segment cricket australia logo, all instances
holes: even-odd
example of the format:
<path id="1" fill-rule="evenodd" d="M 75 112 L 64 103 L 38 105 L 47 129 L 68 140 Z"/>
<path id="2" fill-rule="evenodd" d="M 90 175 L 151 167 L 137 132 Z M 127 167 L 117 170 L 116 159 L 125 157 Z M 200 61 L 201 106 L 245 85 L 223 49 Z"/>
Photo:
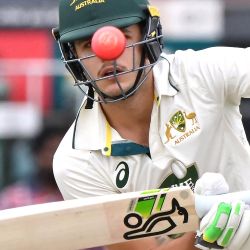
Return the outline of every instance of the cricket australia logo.
<path id="1" fill-rule="evenodd" d="M 132 202 L 130 209 L 133 210 L 125 216 L 124 221 L 125 227 L 131 229 L 122 236 L 127 240 L 137 239 L 145 237 L 155 236 L 172 232 L 181 225 L 188 223 L 189 219 L 189 215 L 185 207 L 181 206 L 182 197 L 168 197 L 166 190 L 168 191 L 168 189 L 159 189 L 150 191 L 149 192 L 148 196 L 141 197 L 136 200 L 136 202 Z M 161 190 L 165 190 L 165 193 L 161 193 Z M 177 217 L 179 220 L 175 221 Z"/>
<path id="2" fill-rule="evenodd" d="M 200 126 L 199 125 L 196 117 L 196 113 L 194 112 L 177 111 L 170 119 L 166 124 L 165 123 L 166 128 L 165 132 L 166 140 L 165 144 L 171 141 L 174 141 L 175 146 L 176 145 L 187 139 L 189 137 L 195 133 L 199 130 L 200 130 Z"/>

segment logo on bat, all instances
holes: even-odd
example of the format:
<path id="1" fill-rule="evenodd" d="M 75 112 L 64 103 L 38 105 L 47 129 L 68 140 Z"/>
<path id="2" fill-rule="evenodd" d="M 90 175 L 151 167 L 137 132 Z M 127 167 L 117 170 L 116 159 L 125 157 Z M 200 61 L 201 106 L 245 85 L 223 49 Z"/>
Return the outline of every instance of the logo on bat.
<path id="1" fill-rule="evenodd" d="M 136 204 L 134 212 L 129 213 L 125 216 L 124 221 L 125 226 L 133 230 L 126 232 L 123 236 L 126 240 L 130 240 L 135 239 L 152 236 L 155 236 L 169 232 L 177 226 L 173 218 L 172 218 L 174 214 L 178 213 L 179 216 L 183 216 L 183 220 L 182 223 L 188 223 L 189 215 L 186 209 L 179 204 L 178 199 L 174 198 L 170 200 L 171 204 L 171 209 L 167 210 L 162 210 L 167 194 L 161 194 L 157 204 L 156 205 L 157 195 L 153 195 L 141 198 L 139 198 Z M 156 212 L 152 213 L 154 207 Z"/>

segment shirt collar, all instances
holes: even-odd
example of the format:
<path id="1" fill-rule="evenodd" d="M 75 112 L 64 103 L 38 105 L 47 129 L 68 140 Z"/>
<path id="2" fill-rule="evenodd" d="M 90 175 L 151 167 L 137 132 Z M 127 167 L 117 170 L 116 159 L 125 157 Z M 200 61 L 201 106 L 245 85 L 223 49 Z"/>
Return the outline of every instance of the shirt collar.
<path id="1" fill-rule="evenodd" d="M 74 126 L 74 131 L 72 141 L 72 146 L 74 149 L 97 150 L 101 150 L 104 155 L 108 156 L 113 155 L 111 150 L 117 149 L 119 145 L 124 148 L 130 149 L 127 151 L 131 154 L 136 154 L 142 152 L 149 150 L 148 149 L 132 142 L 124 139 L 118 134 L 116 130 L 112 129 L 106 119 L 102 111 L 100 104 L 96 102 L 93 103 L 93 109 L 85 109 L 86 102 L 86 98 L 85 98 L 77 114 Z M 169 72 L 170 62 L 164 53 L 157 64 L 153 69 L 155 89 L 155 99 L 158 105 L 160 105 L 161 98 L 164 96 L 174 96 L 178 91 L 176 87 L 170 82 L 170 76 Z"/>
<path id="2" fill-rule="evenodd" d="M 85 98 L 80 108 L 76 117 L 74 125 L 74 129 L 72 141 L 72 148 L 82 150 L 102 150 L 103 155 L 110 156 L 113 143 L 121 142 L 122 143 L 127 141 L 122 138 L 117 131 L 112 128 L 107 121 L 102 111 L 100 104 L 96 102 L 93 103 L 93 109 L 85 109 L 86 102 L 86 98 Z"/>
<path id="3" fill-rule="evenodd" d="M 157 64 L 153 69 L 154 80 L 156 99 L 157 97 L 158 101 L 159 103 L 161 98 L 163 96 L 173 96 L 177 94 L 178 90 L 174 83 L 171 80 L 170 67 L 172 59 L 172 57 L 168 56 L 164 53 L 162 53 L 158 63 Z"/>

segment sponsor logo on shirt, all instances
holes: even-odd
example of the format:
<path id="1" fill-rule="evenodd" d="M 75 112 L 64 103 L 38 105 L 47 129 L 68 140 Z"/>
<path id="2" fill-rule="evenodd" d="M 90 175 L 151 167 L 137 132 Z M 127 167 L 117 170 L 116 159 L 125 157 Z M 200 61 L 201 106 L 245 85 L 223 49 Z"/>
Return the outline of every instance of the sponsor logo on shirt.
<path id="1" fill-rule="evenodd" d="M 121 162 L 120 162 L 117 166 L 115 170 L 116 170 L 116 185 L 118 188 L 122 188 L 125 187 L 129 179 L 130 174 L 129 171 L 129 167 L 127 163 L 123 161 Z"/>
<path id="2" fill-rule="evenodd" d="M 165 179 L 159 187 L 160 188 L 167 188 L 183 186 L 189 186 L 194 192 L 194 188 L 195 184 L 199 177 L 198 171 L 195 163 L 191 165 L 186 167 L 186 171 L 187 170 L 185 177 L 184 175 L 183 178 L 179 178 L 173 173 L 166 177 Z"/>

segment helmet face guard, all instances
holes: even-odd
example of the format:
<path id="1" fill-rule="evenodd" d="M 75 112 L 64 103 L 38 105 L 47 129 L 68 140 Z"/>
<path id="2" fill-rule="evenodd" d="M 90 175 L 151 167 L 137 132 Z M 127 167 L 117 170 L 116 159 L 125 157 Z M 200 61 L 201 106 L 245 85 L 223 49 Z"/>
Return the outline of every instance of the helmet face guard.
<path id="1" fill-rule="evenodd" d="M 143 83 L 146 79 L 148 74 L 157 61 L 162 51 L 163 45 L 163 36 L 159 16 L 154 7 L 149 7 L 149 13 L 143 33 L 142 41 L 126 46 L 126 48 L 130 48 L 132 52 L 132 67 L 124 71 L 120 72 L 117 67 L 116 60 L 112 61 L 114 70 L 112 74 L 98 78 L 93 77 L 85 66 L 85 62 L 97 56 L 94 54 L 81 58 L 76 58 L 73 46 L 71 42 L 61 42 L 59 33 L 57 29 L 53 29 L 53 34 L 59 45 L 62 56 L 62 60 L 68 70 L 75 80 L 75 86 L 78 86 L 85 95 L 92 101 L 108 103 L 109 102 L 114 102 L 125 99 L 132 95 Z M 120 95 L 116 96 L 109 96 L 104 93 L 98 88 L 97 84 L 99 81 L 114 78 L 120 90 Z M 127 74 L 133 72 L 137 72 L 137 76 L 132 88 L 127 91 L 124 91 L 118 78 L 119 76 Z M 136 65 L 135 49 L 139 45 L 142 49 L 142 54 L 140 60 L 140 65 Z M 87 86 L 89 88 L 82 88 L 83 85 Z M 97 96 L 93 94 L 95 90 Z"/>

